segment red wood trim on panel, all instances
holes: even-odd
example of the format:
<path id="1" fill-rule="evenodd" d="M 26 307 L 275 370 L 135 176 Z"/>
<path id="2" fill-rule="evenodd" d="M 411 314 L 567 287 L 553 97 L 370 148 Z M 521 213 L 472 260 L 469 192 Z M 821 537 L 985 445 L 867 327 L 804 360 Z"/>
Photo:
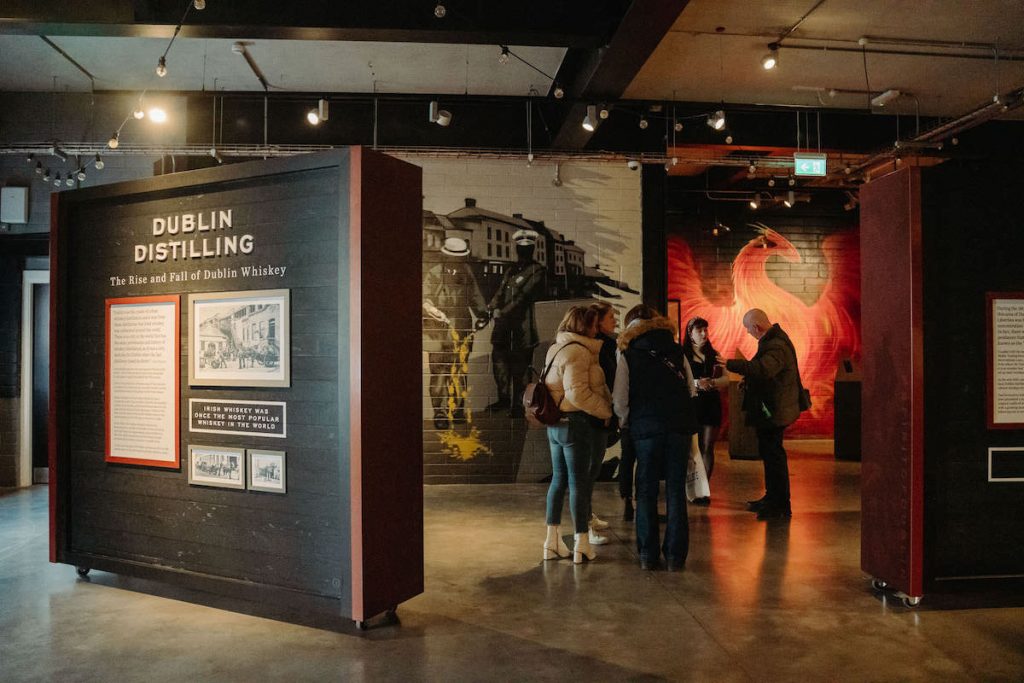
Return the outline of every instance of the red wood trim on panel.
<path id="1" fill-rule="evenodd" d="M 986 338 L 987 342 L 986 355 L 987 394 L 986 411 L 986 418 L 987 428 L 991 430 L 1008 429 L 1024 429 L 1024 423 L 994 423 L 994 369 L 993 346 L 994 339 L 993 332 L 993 302 L 997 299 L 1024 299 L 1024 292 L 986 292 Z"/>
<path id="2" fill-rule="evenodd" d="M 923 313 L 924 300 L 923 285 L 921 191 L 921 176 L 919 168 L 908 169 L 908 187 L 909 207 L 908 226 L 910 230 L 911 295 L 912 337 L 911 341 L 912 367 L 911 387 L 912 399 L 911 449 L 909 511 L 909 534 L 910 544 L 908 559 L 909 585 L 906 592 L 912 596 L 922 596 L 923 588 L 924 447 L 925 412 L 924 391 L 924 336 Z"/>
<path id="3" fill-rule="evenodd" d="M 58 541 L 57 534 L 58 504 L 63 494 L 59 481 L 59 445 L 64 443 L 57 417 L 59 408 L 63 407 L 63 393 L 60 379 L 63 375 L 63 345 L 58 324 L 61 314 L 60 302 L 63 294 L 62 284 L 63 254 L 59 244 L 62 234 L 59 228 L 60 199 L 61 193 L 55 191 L 51 194 L 50 233 L 49 244 L 51 273 L 49 333 L 50 337 L 49 362 L 49 380 L 50 396 L 48 408 L 47 425 L 49 442 L 48 453 L 49 481 L 48 485 L 49 531 L 49 560 L 52 564 L 58 561 Z"/>
<path id="4" fill-rule="evenodd" d="M 349 408 L 350 412 L 349 455 L 351 567 L 352 618 L 357 621 L 365 620 L 364 607 L 364 561 L 362 503 L 362 408 L 361 376 L 362 360 L 362 261 L 361 257 L 362 199 L 362 175 L 363 151 L 361 147 L 353 146 L 350 151 L 349 206 L 349 360 Z"/>
<path id="5" fill-rule="evenodd" d="M 138 465 L 174 469 L 180 469 L 180 295 L 159 295 L 157 296 L 147 296 L 106 299 L 105 312 L 105 365 L 104 404 L 105 426 L 105 461 L 112 463 Z M 175 457 L 173 461 L 166 461 L 136 458 L 111 457 L 110 452 L 110 311 L 112 305 L 125 304 L 144 304 L 147 303 L 174 303 L 174 348 L 175 368 L 173 372 L 175 409 L 174 430 Z"/>

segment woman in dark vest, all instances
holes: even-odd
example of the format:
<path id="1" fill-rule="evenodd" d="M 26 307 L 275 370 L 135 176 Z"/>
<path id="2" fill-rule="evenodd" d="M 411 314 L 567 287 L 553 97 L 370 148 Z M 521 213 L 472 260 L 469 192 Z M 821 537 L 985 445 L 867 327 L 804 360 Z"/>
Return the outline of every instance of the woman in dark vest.
<path id="1" fill-rule="evenodd" d="M 728 385 L 728 380 L 717 363 L 718 355 L 708 336 L 708 321 L 699 317 L 694 317 L 688 321 L 682 343 L 683 352 L 689 362 L 697 394 L 694 400 L 695 415 L 698 426 L 698 441 L 708 480 L 710 480 L 714 466 L 714 449 L 721 423 L 722 413 L 720 389 Z M 710 505 L 710 497 L 703 497 L 692 501 L 698 505 Z M 720 376 L 715 377 L 716 367 Z"/>
<path id="2" fill-rule="evenodd" d="M 664 553 L 666 570 L 677 571 L 683 568 L 688 553 L 689 535 L 685 495 L 685 483 L 690 443 L 697 428 L 692 399 L 695 394 L 693 379 L 681 347 L 674 340 L 675 329 L 671 322 L 646 305 L 637 305 L 624 316 L 625 329 L 619 338 L 620 357 L 614 387 L 614 404 L 618 415 L 628 425 L 636 454 L 637 474 L 636 533 L 640 567 L 646 570 L 658 568 L 660 554 Z M 659 548 L 658 498 L 659 480 L 663 473 L 666 480 L 667 519 L 664 542 Z"/>

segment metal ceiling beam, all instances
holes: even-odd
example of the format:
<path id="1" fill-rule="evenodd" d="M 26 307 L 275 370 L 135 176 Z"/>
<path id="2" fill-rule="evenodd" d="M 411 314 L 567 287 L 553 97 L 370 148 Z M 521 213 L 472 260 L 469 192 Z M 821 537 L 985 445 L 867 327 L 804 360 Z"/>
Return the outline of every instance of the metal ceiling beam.
<path id="1" fill-rule="evenodd" d="M 469 3 L 464 0 L 447 0 L 447 14 L 442 18 L 435 17 L 433 2 L 395 3 L 364 0 L 337 2 L 318 0 L 284 3 L 277 0 L 248 0 L 244 2 L 209 1 L 204 11 L 192 11 L 179 36 L 195 38 L 405 42 L 425 43 L 517 45 L 587 49 L 603 44 L 619 22 L 625 3 L 620 0 L 571 0 L 555 3 L 539 0 L 524 0 L 508 3 Z M 5 0 L 0 26 L 0 34 L 64 36 L 170 38 L 185 5 L 179 0 L 83 0 L 73 3 L 42 4 L 31 0 Z"/>
<path id="2" fill-rule="evenodd" d="M 690 0 L 636 0 L 629 7 L 608 45 L 592 50 L 570 50 L 556 76 L 556 81 L 560 83 L 573 101 L 552 141 L 552 147 L 566 149 L 583 148 L 589 141 L 592 134 L 581 127 L 587 104 L 618 100 L 626 90 L 688 4 Z"/>

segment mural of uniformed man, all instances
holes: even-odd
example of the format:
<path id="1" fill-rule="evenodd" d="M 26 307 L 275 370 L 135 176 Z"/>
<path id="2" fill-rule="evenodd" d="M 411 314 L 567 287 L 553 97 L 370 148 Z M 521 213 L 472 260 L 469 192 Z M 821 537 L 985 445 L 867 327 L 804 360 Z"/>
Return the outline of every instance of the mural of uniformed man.
<path id="1" fill-rule="evenodd" d="M 493 373 L 497 388 L 497 401 L 487 408 L 492 411 L 508 410 L 515 416 L 521 416 L 523 409 L 519 399 L 528 380 L 526 375 L 539 339 L 534 314 L 534 302 L 545 293 L 546 268 L 534 261 L 534 253 L 539 234 L 533 230 L 520 229 L 511 236 L 516 246 L 517 261 L 508 267 L 496 292 L 487 306 L 488 315 L 494 324 L 491 337 Z M 486 325 L 486 320 L 478 321 L 478 326 Z"/>
<path id="2" fill-rule="evenodd" d="M 426 314 L 424 321 L 424 342 L 428 355 L 430 375 L 429 392 L 434 413 L 434 424 L 436 429 L 448 429 L 451 424 L 465 422 L 466 376 L 462 366 L 472 349 L 475 319 L 486 324 L 487 312 L 476 280 L 465 258 L 471 253 L 467 241 L 459 237 L 446 237 L 440 252 L 440 261 L 428 268 L 423 279 L 423 308 Z"/>

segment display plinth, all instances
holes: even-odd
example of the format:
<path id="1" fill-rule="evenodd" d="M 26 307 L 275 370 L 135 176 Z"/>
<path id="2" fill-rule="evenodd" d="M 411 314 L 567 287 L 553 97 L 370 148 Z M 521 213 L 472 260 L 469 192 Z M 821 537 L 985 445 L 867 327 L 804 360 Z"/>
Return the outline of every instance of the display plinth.
<path id="1" fill-rule="evenodd" d="M 311 155 L 218 167 L 53 195 L 51 324 L 50 561 L 171 582 L 211 593 L 333 613 L 361 622 L 423 591 L 420 280 L 422 232 L 421 169 L 359 147 Z M 179 336 L 170 340 L 160 331 L 174 328 Z"/>

